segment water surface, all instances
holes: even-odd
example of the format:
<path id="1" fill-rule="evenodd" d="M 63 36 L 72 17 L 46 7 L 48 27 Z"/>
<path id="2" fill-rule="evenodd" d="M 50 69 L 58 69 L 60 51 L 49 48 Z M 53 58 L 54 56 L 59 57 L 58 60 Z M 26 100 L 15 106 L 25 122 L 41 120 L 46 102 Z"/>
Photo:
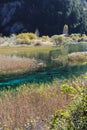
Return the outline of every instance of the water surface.
<path id="1" fill-rule="evenodd" d="M 62 67 L 58 69 L 57 68 L 52 70 L 53 69 L 49 70 L 39 71 L 31 73 L 21 74 L 23 75 L 18 75 L 14 76 L 16 75 L 2 76 L 0 78 L 0 87 L 11 86 L 17 87 L 15 86 L 21 85 L 26 83 L 30 83 L 34 82 L 36 83 L 40 83 L 45 82 L 43 83 L 50 82 L 51 82 L 56 78 L 63 80 L 64 79 L 69 79 L 75 77 L 77 77 L 87 72 L 87 63 L 86 65 L 76 66 L 69 67 L 65 68 L 67 67 Z"/>

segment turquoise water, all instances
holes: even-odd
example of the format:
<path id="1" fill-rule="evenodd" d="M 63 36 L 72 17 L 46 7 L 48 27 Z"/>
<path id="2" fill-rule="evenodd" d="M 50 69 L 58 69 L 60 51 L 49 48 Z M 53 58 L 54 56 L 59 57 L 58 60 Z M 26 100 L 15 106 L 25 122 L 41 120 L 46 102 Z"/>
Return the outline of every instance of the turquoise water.
<path id="1" fill-rule="evenodd" d="M 64 67 L 63 67 L 59 69 L 41 71 L 30 74 L 30 73 L 19 75 L 13 76 L 15 75 L 11 76 L 13 75 L 7 77 L 3 76 L 5 77 L 2 76 L 0 79 L 0 87 L 10 86 L 14 86 L 15 87 L 19 85 L 21 85 L 25 83 L 30 83 L 34 82 L 36 83 L 40 83 L 44 82 L 44 83 L 48 82 L 52 82 L 54 79 L 55 78 L 62 79 L 60 80 L 72 78 L 74 76 L 78 77 L 79 76 L 87 72 L 87 64 L 85 65 L 80 66 L 66 67 L 68 68 Z"/>

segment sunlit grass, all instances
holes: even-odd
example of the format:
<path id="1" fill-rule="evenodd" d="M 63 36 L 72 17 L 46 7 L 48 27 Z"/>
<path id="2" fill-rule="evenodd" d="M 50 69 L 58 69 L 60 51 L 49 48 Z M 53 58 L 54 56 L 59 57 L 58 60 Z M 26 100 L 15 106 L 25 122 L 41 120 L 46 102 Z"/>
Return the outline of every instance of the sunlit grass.
<path id="1" fill-rule="evenodd" d="M 28 58 L 22 57 L 24 58 L 22 58 L 15 56 L 10 57 L 12 56 L 0 56 L 0 75 L 3 74 L 4 74 L 19 73 L 28 71 L 32 71 L 41 67 L 40 66 L 39 64 L 41 64 L 36 60 Z"/>
<path id="2" fill-rule="evenodd" d="M 83 86 L 87 85 L 87 81 L 82 78 L 77 78 L 79 79 L 71 80 L 73 81 L 65 80 L 62 82 L 58 82 L 58 80 L 56 78 L 52 84 L 36 84 L 34 83 L 30 85 L 27 85 L 25 84 L 21 86 L 14 89 L 9 88 L 8 90 L 1 90 L 0 93 L 0 121 L 2 125 L 3 129 L 15 130 L 13 129 L 18 128 L 24 130 L 26 121 L 32 122 L 31 125 L 32 125 L 31 130 L 33 130 L 34 127 L 35 129 L 38 127 L 43 127 L 43 125 L 46 125 L 46 120 L 48 121 L 53 114 L 58 110 L 63 109 L 65 109 L 67 105 L 69 105 L 73 98 L 76 93 L 79 92 L 80 87 Z M 62 91 L 66 92 L 66 88 L 62 88 L 63 90 L 60 89 L 61 86 L 68 86 L 68 90 L 66 93 L 62 93 Z M 48 130 L 47 126 L 44 130 Z M 73 90 L 75 91 L 70 91 Z M 70 89 L 69 87 L 70 85 Z M 37 122 L 39 123 L 36 123 Z"/>
<path id="3" fill-rule="evenodd" d="M 33 55 L 40 52 L 46 53 L 52 50 L 55 50 L 57 48 L 51 47 L 42 46 L 44 47 L 38 47 L 30 46 L 32 47 L 28 46 L 30 47 L 26 46 L 19 46 L 15 47 L 0 47 L 0 55 L 19 55 L 23 54 L 29 56 Z"/>
<path id="4" fill-rule="evenodd" d="M 70 63 L 75 64 L 80 64 L 80 63 L 84 65 L 85 64 L 87 63 L 87 52 L 74 52 L 76 53 L 72 53 L 68 55 L 68 59 Z"/>

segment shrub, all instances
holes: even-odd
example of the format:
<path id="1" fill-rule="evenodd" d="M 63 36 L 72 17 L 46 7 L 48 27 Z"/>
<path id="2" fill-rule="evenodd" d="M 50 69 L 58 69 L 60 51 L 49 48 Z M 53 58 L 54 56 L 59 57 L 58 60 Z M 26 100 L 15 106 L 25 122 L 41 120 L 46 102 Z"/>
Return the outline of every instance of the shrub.
<path id="1" fill-rule="evenodd" d="M 83 36 L 77 41 L 82 42 L 87 42 L 87 38 L 86 34 L 81 35 Z"/>
<path id="2" fill-rule="evenodd" d="M 63 30 L 63 34 L 68 35 L 68 29 L 69 31 L 68 26 L 68 25 L 65 24 Z"/>
<path id="3" fill-rule="evenodd" d="M 85 63 L 83 62 L 87 61 L 87 52 L 75 52 L 77 53 L 72 53 L 68 55 L 68 58 L 69 62 L 78 63 Z"/>
<path id="4" fill-rule="evenodd" d="M 72 42 L 74 43 L 68 43 L 67 45 L 68 51 L 69 53 L 76 52 L 82 52 L 87 51 L 87 43 L 82 43 L 74 42 L 76 43 Z"/>
<path id="5" fill-rule="evenodd" d="M 27 34 L 30 39 L 30 40 L 34 39 L 38 39 L 37 38 L 36 34 L 32 33 L 27 33 Z"/>
<path id="6" fill-rule="evenodd" d="M 40 41 L 38 41 L 33 45 L 36 46 L 41 46 L 42 45 Z"/>
<path id="7" fill-rule="evenodd" d="M 44 41 L 50 41 L 50 37 L 48 36 L 42 36 L 42 41 L 46 42 Z"/>
<path id="8" fill-rule="evenodd" d="M 76 95 L 74 99 L 74 102 L 68 109 L 64 110 L 60 110 L 55 114 L 53 119 L 51 120 L 50 125 L 50 127 L 51 125 L 50 130 L 86 130 L 87 128 L 87 89 L 86 87 L 84 88 L 81 89 L 81 88 L 77 91 L 80 93 L 76 94 Z"/>
<path id="9" fill-rule="evenodd" d="M 13 34 L 11 35 L 9 36 L 11 37 L 5 37 L 7 36 L 1 37 L 0 38 L 0 42 L 1 46 L 11 46 L 16 44 L 16 36 L 17 35 Z"/>
<path id="10" fill-rule="evenodd" d="M 31 40 L 36 39 L 37 38 L 36 34 L 32 33 L 20 33 L 22 34 L 18 34 L 17 37 L 17 43 L 22 44 L 31 44 Z"/>
<path id="11" fill-rule="evenodd" d="M 70 38 L 72 38 L 72 40 L 77 41 L 81 38 L 81 34 L 72 34 L 71 33 Z"/>
<path id="12" fill-rule="evenodd" d="M 59 46 L 63 44 L 65 41 L 65 37 L 60 35 L 55 35 L 51 37 L 51 38 L 55 45 L 59 45 Z"/>

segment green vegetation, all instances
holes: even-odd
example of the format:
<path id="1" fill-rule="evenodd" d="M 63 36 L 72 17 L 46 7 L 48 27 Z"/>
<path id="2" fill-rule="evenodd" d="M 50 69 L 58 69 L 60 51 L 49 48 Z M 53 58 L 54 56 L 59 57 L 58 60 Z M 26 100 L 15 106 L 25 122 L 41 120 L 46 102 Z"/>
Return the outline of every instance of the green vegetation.
<path id="1" fill-rule="evenodd" d="M 8 87 L 8 90 L 4 89 L 0 90 L 0 128 L 2 128 L 5 130 L 11 130 L 15 129 L 26 130 L 30 128 L 31 128 L 31 130 L 41 127 L 39 128 L 45 128 L 45 130 L 49 130 L 49 128 L 53 130 L 66 130 L 76 130 L 86 130 L 87 120 L 86 112 L 87 110 L 87 87 L 86 89 L 87 84 L 86 80 L 86 76 L 83 75 L 83 76 L 76 79 L 68 80 L 58 81 L 58 79 L 54 79 L 54 80 L 51 84 L 49 83 L 43 84 L 45 83 L 39 84 L 34 83 L 32 84 L 25 84 L 15 88 L 15 89 Z"/>
<path id="2" fill-rule="evenodd" d="M 0 29 L 3 33 L 7 35 L 7 34 L 23 32 L 30 31 L 35 32 L 36 29 L 39 30 L 39 34 L 42 35 L 49 35 L 60 34 L 63 32 L 63 28 L 65 24 L 67 24 L 69 28 L 69 34 L 74 33 L 86 33 L 87 35 L 87 0 L 63 0 L 63 3 L 62 0 L 38 0 L 32 1 L 26 0 L 22 2 L 21 0 L 20 3 L 23 6 L 19 8 L 18 5 L 15 5 L 15 8 L 17 8 L 17 10 L 14 10 L 12 17 L 9 13 L 8 16 L 10 18 L 8 22 L 6 19 L 6 23 L 4 23 L 5 19 L 5 17 L 9 11 L 13 9 L 13 5 L 12 7 L 11 4 L 14 4 L 14 0 L 8 0 L 6 1 L 1 1 L 1 5 L 0 10 L 3 10 L 3 7 L 6 2 L 7 6 L 5 13 L 1 12 Z M 31 11 L 32 8 L 32 13 Z"/>
<path id="3" fill-rule="evenodd" d="M 23 34 L 13 35 L 10 38 L 6 37 L 1 37 L 2 43 L 3 46 L 4 42 L 10 43 L 3 47 L 0 46 L 0 130 L 35 130 L 44 128 L 44 130 L 86 130 L 87 122 L 87 64 L 87 44 L 86 40 L 87 36 L 78 34 L 72 34 L 69 36 L 59 35 L 55 35 L 51 37 L 46 36 L 38 37 L 34 34 L 30 33 L 21 33 Z M 18 38 L 23 40 L 23 45 L 20 43 L 18 46 L 17 42 Z M 42 45 L 45 43 L 49 43 L 53 43 L 49 45 Z M 10 44 L 13 40 L 14 42 L 12 45 Z M 26 46 L 26 42 L 28 43 Z M 29 44 L 28 42 L 29 39 Z"/>
<path id="4" fill-rule="evenodd" d="M 12 46 L 10 47 L 16 46 L 14 47 L 21 46 L 44 46 L 42 47 L 47 46 L 47 47 L 50 46 L 48 47 L 52 46 L 50 47 L 55 46 L 59 46 L 66 45 L 68 43 L 72 43 L 70 44 L 74 43 L 78 43 L 76 42 L 81 43 L 87 43 L 87 38 L 86 34 L 81 34 L 83 35 L 79 34 L 75 34 L 67 35 L 69 34 L 65 35 L 67 34 L 58 35 L 54 35 L 50 37 L 48 36 L 44 36 L 40 37 L 33 33 L 32 33 L 26 32 L 28 33 L 21 33 L 17 35 L 13 34 L 9 37 L 5 37 L 4 35 L 4 37 L 0 37 L 0 46 Z M 67 26 L 66 24 L 65 26 Z"/>
<path id="5" fill-rule="evenodd" d="M 74 99 L 72 103 L 68 108 L 64 110 L 62 109 L 56 112 L 53 118 L 50 123 L 50 130 L 86 130 L 87 128 L 87 86 L 79 86 L 75 89 L 70 86 L 69 88 L 69 85 L 67 90 L 65 85 L 63 85 L 62 90 L 64 93 L 71 92 L 69 91 L 74 92 L 72 96 L 74 96 Z"/>
<path id="6" fill-rule="evenodd" d="M 17 44 L 31 44 L 31 40 L 36 39 L 37 39 L 37 36 L 33 33 L 20 33 L 22 34 L 18 34 L 17 37 Z"/>
<path id="7" fill-rule="evenodd" d="M 66 105 L 69 104 L 70 104 L 70 102 L 74 96 L 74 95 L 78 95 L 77 96 L 81 94 L 80 92 L 81 90 L 80 85 L 81 85 L 84 79 L 82 80 L 80 79 L 78 79 L 75 81 L 69 82 L 71 81 L 66 81 L 66 84 L 67 85 L 63 84 L 64 80 L 61 85 L 60 86 L 60 81 L 59 84 L 57 80 L 56 80 L 51 84 L 44 84 L 38 85 L 40 84 L 23 85 L 14 89 L 9 88 L 7 92 L 7 90 L 4 90 L 0 91 L 1 94 L 0 99 L 0 118 L 1 124 L 4 129 L 9 129 L 20 128 L 21 130 L 25 127 L 24 123 L 25 125 L 26 120 L 35 120 L 36 123 L 37 119 L 38 116 L 39 123 L 41 120 L 45 120 L 47 117 L 47 121 L 49 121 L 49 117 L 55 113 L 56 111 L 61 109 L 64 110 Z M 66 88 L 64 86 L 68 86 L 68 87 L 67 91 Z M 34 122 L 32 122 L 32 125 L 35 125 Z M 14 115 L 14 112 L 16 112 L 16 115 Z M 4 114 L 4 119 L 2 115 L 2 114 Z M 86 82 L 84 81 L 85 86 L 86 84 Z M 35 126 L 32 126 L 32 130 L 33 128 Z M 70 89 L 69 87 L 70 84 Z M 78 81 L 80 80 L 80 82 Z M 68 95 L 68 99 L 67 97 Z M 51 100 L 51 104 L 50 102 Z M 2 108 L 3 106 L 3 110 Z M 61 93 L 62 92 L 64 93 Z M 24 125 L 21 125 L 22 124 Z"/>

